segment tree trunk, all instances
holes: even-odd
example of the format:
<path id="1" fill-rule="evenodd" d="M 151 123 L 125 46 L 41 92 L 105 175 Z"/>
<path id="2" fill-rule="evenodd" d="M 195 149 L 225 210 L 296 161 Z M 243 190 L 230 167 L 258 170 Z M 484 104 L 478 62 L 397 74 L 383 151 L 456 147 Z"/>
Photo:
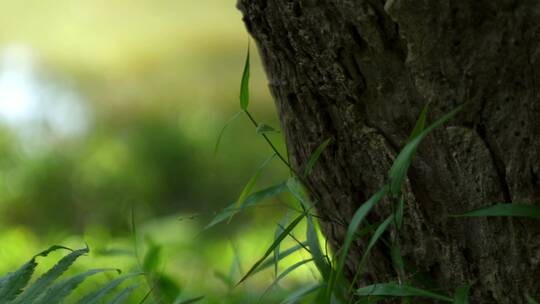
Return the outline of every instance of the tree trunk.
<path id="1" fill-rule="evenodd" d="M 449 292 L 466 283 L 472 284 L 471 303 L 525 303 L 524 293 L 540 299 L 540 226 L 538 221 L 516 218 L 452 218 L 448 216 L 496 203 L 509 202 L 536 204 L 540 203 L 540 107 L 536 70 L 540 70 L 540 1 L 534 0 L 239 0 L 238 6 L 243 13 L 247 29 L 256 40 L 264 63 L 286 138 L 293 167 L 300 171 L 316 147 L 327 138 L 335 139 L 321 157 L 309 180 L 324 232 L 334 248 L 339 248 L 353 212 L 383 185 L 392 162 L 405 143 L 423 106 L 429 102 L 431 122 L 464 102 L 469 102 L 464 112 L 428 137 L 420 147 L 410 170 L 405 188 L 406 206 L 401 248 L 406 261 L 429 275 L 438 286 Z M 371 255 L 368 275 L 362 283 L 386 282 L 396 278 L 387 249 L 381 245 Z M 370 215 L 369 220 L 375 223 L 391 214 L 390 202 L 382 201 Z M 347 265 L 348 276 L 352 274 L 362 253 L 363 243 L 358 242 L 351 251 Z"/>

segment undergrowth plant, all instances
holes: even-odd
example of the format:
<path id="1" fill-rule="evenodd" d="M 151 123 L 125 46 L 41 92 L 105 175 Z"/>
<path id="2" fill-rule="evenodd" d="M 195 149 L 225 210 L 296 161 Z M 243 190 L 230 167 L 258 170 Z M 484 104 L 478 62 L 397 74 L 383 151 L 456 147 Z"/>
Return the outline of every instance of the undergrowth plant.
<path id="1" fill-rule="evenodd" d="M 249 44 L 240 87 L 240 112 L 234 114 L 220 132 L 215 148 L 216 152 L 224 131 L 230 123 L 242 115 L 246 116 L 273 151 L 273 155 L 261 165 L 245 186 L 236 202 L 227 207 L 216 215 L 206 228 L 210 228 L 224 221 L 229 221 L 237 213 L 256 206 L 262 202 L 287 192 L 291 193 L 299 207 L 296 216 L 279 224 L 274 239 L 271 244 L 237 283 L 238 285 L 262 270 L 273 267 L 277 275 L 265 293 L 298 268 L 311 264 L 316 266 L 321 280 L 289 294 L 281 303 L 296 303 L 304 301 L 308 303 L 375 303 L 388 298 L 401 298 L 402 303 L 412 303 L 413 299 L 428 299 L 442 303 L 469 304 L 470 285 L 467 281 L 451 295 L 442 293 L 436 285 L 431 288 L 421 287 L 400 252 L 399 241 L 402 226 L 406 219 L 405 200 L 402 190 L 411 162 L 420 143 L 435 129 L 441 126 L 463 110 L 465 104 L 459 106 L 427 127 L 428 104 L 421 112 L 418 120 L 406 144 L 399 153 L 389 171 L 387 180 L 375 194 L 362 204 L 354 214 L 348 225 L 344 241 L 336 252 L 332 254 L 322 249 L 318 235 L 318 225 L 315 214 L 316 202 L 312 202 L 306 193 L 310 193 L 310 186 L 306 181 L 321 154 L 333 142 L 331 138 L 325 140 L 315 149 L 302 172 L 297 172 L 290 164 L 287 158 L 280 153 L 266 134 L 275 130 L 267 125 L 258 122 L 248 110 L 249 102 L 250 55 Z M 371 250 L 379 241 L 389 249 L 395 276 L 394 280 L 356 288 Z M 540 207 L 522 204 L 507 203 L 494 205 L 460 215 L 455 217 L 500 216 L 517 216 L 540 219 Z M 289 179 L 282 182 L 252 193 L 256 181 L 270 160 L 276 156 L 290 171 Z M 347 280 L 343 272 L 350 248 L 357 238 L 364 238 L 367 244 L 352 280 Z M 388 199 L 392 204 L 392 214 L 380 223 L 373 225 L 366 224 L 366 216 L 382 199 Z M 311 258 L 299 261 L 278 274 L 278 263 L 283 259 L 298 251 L 305 251 Z M 291 233 L 300 223 L 306 221 L 305 240 L 300 240 Z M 286 238 L 291 238 L 298 244 L 282 251 L 280 246 Z M 388 238 L 386 233 L 391 227 L 393 231 Z M 527 296 L 530 304 L 536 303 L 533 299 Z"/>
<path id="2" fill-rule="evenodd" d="M 7 304 L 46 304 L 63 303 L 68 296 L 82 283 L 88 278 L 95 275 L 106 272 L 116 272 L 120 275 L 120 270 L 112 268 L 107 268 L 91 269 L 81 273 L 59 280 L 63 273 L 67 271 L 79 257 L 86 255 L 89 251 L 88 247 L 82 249 L 74 250 L 61 246 L 53 246 L 37 254 L 15 271 L 0 277 L 0 303 Z M 76 301 L 80 304 L 91 304 L 104 303 L 115 304 L 124 303 L 133 290 L 137 288 L 138 284 L 133 284 L 120 289 L 118 287 L 126 281 L 140 275 L 140 273 L 130 273 L 132 274 L 121 275 Z M 67 250 L 71 252 L 62 258 L 51 268 L 32 283 L 31 278 L 38 264 L 37 259 L 40 257 L 45 257 L 56 250 Z"/>

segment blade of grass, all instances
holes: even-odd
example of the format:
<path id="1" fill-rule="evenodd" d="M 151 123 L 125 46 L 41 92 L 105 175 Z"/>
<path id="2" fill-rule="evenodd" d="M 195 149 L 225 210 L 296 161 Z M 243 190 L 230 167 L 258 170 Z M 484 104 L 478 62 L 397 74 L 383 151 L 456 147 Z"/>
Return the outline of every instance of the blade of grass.
<path id="1" fill-rule="evenodd" d="M 259 300 L 259 303 L 265 295 L 272 289 L 279 284 L 279 282 L 292 272 L 302 266 L 314 261 L 314 259 L 309 259 L 307 260 L 303 260 L 296 263 L 289 267 L 285 270 L 278 276 L 276 278 L 269 287 L 265 289 Z"/>
<path id="2" fill-rule="evenodd" d="M 406 285 L 401 285 L 394 283 L 385 283 L 381 284 L 377 284 L 371 285 L 361 288 L 356 291 L 356 294 L 362 296 L 381 296 L 404 297 L 417 297 L 434 299 L 446 302 L 452 303 L 453 299 L 447 296 L 435 293 L 425 290 Z"/>
<path id="3" fill-rule="evenodd" d="M 231 123 L 237 119 L 240 115 L 244 113 L 245 112 L 239 111 L 231 116 L 226 122 L 220 131 L 214 147 L 214 155 L 216 155 L 218 151 L 223 135 L 225 131 Z"/>
<path id="4" fill-rule="evenodd" d="M 130 286 L 129 286 L 124 289 L 119 293 L 110 301 L 109 300 L 108 304 L 119 304 L 124 303 L 124 302 L 128 297 L 139 285 L 140 284 L 134 284 Z"/>
<path id="5" fill-rule="evenodd" d="M 307 245 L 307 243 L 297 244 L 279 253 L 279 259 L 280 261 L 294 253 L 300 250 L 305 248 Z M 257 273 L 274 265 L 274 261 L 273 259 L 271 260 L 267 259 L 266 261 L 261 264 L 260 265 L 254 272 L 253 274 Z"/>
<path id="6" fill-rule="evenodd" d="M 454 300 L 453 304 L 469 304 L 469 295 L 470 285 L 464 285 L 466 286 L 459 287 L 456 291 L 454 296 Z"/>
<path id="7" fill-rule="evenodd" d="M 142 273 L 133 273 L 118 278 L 111 281 L 100 288 L 88 294 L 81 299 L 77 304 L 95 304 L 102 303 L 102 300 L 110 293 L 125 281 L 128 279 L 144 274 Z"/>
<path id="8" fill-rule="evenodd" d="M 253 189 L 261 174 L 263 170 L 271 161 L 275 156 L 277 154 L 273 154 L 263 162 L 249 180 L 246 185 L 241 192 L 239 197 L 236 202 L 236 208 L 238 208 L 244 204 L 246 199 Z M 229 217 L 229 221 L 231 220 L 234 215 L 234 213 Z"/>
<path id="9" fill-rule="evenodd" d="M 275 133 L 279 133 L 280 132 L 276 130 L 272 127 L 266 124 L 262 123 L 261 123 L 257 126 L 256 131 L 256 133 L 259 134 Z"/>
<path id="10" fill-rule="evenodd" d="M 189 299 L 180 302 L 176 302 L 173 304 L 189 304 L 198 302 L 202 301 L 205 297 L 206 296 L 200 296 L 198 297 L 197 297 Z"/>
<path id="11" fill-rule="evenodd" d="M 409 141 L 397 156 L 389 172 L 390 182 L 390 193 L 396 197 L 398 196 L 412 159 L 419 145 L 425 137 L 435 129 L 449 120 L 463 109 L 464 105 L 462 105 L 448 113 L 426 128 Z"/>
<path id="12" fill-rule="evenodd" d="M 320 283 L 315 283 L 317 284 L 314 284 L 303 287 L 296 291 L 290 294 L 289 295 L 286 299 L 281 302 L 281 304 L 290 304 L 297 303 L 308 295 L 323 287 L 325 285 Z"/>
<path id="13" fill-rule="evenodd" d="M 310 157 L 305 168 L 303 173 L 304 177 L 310 176 L 309 175 L 313 169 L 317 161 L 320 157 L 321 155 L 332 141 L 332 138 L 328 138 L 317 147 Z"/>
<path id="14" fill-rule="evenodd" d="M 353 217 L 348 227 L 344 242 L 342 247 L 341 252 L 338 257 L 336 269 L 331 274 L 326 293 L 328 300 L 331 296 L 336 283 L 341 278 L 346 259 L 348 255 L 349 250 L 353 240 L 354 240 L 356 231 L 357 231 L 364 219 L 374 206 L 386 195 L 388 191 L 388 187 L 384 186 L 380 191 L 375 194 L 358 208 Z"/>
<path id="15" fill-rule="evenodd" d="M 290 223 L 278 237 L 274 241 L 270 247 L 266 251 L 262 257 L 258 260 L 256 262 L 248 271 L 236 285 L 238 286 L 240 284 L 253 274 L 254 272 L 264 261 L 273 251 L 274 249 L 288 234 L 290 232 L 296 227 L 305 216 L 305 214 L 301 214 Z"/>
<path id="16" fill-rule="evenodd" d="M 226 220 L 235 214 L 249 207 L 254 207 L 259 203 L 266 200 L 277 196 L 281 194 L 287 190 L 287 185 L 283 182 L 251 194 L 247 197 L 242 205 L 238 209 L 236 206 L 236 202 L 230 205 L 216 215 L 208 225 L 203 229 L 206 230 Z"/>
<path id="17" fill-rule="evenodd" d="M 289 213 L 286 213 L 283 219 L 278 223 L 274 236 L 275 239 L 279 237 L 279 235 L 283 232 L 284 228 L 283 227 L 288 223 L 289 219 Z M 278 244 L 274 249 L 273 259 L 274 261 L 274 271 L 276 278 L 278 273 L 278 268 L 280 249 L 280 244 Z"/>
<path id="18" fill-rule="evenodd" d="M 490 206 L 483 208 L 471 211 L 464 214 L 451 216 L 454 217 L 527 217 L 535 219 L 540 219 L 540 206 L 535 205 L 513 204 L 495 204 L 497 205 Z"/>
<path id="19" fill-rule="evenodd" d="M 241 81 L 240 96 L 240 106 L 243 111 L 247 111 L 249 104 L 249 89 L 250 67 L 250 46 L 248 42 L 248 44 L 247 53 L 245 61 L 244 68 Z"/>

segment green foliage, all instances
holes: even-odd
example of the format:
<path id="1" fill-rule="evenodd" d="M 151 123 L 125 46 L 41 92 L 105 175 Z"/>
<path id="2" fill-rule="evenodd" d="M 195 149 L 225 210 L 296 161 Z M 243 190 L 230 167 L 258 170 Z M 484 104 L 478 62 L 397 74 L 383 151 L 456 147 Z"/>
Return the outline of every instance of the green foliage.
<path id="1" fill-rule="evenodd" d="M 430 291 L 424 290 L 410 286 L 401 284 L 393 283 L 385 283 L 381 284 L 376 284 L 360 288 L 361 289 L 356 290 L 356 293 L 361 296 L 380 296 L 403 297 L 412 297 L 429 298 L 452 303 L 453 299 L 447 296 L 435 293 Z"/>
<path id="2" fill-rule="evenodd" d="M 116 269 L 110 268 L 92 269 L 79 274 L 74 275 L 56 283 L 59 277 L 72 266 L 79 257 L 88 253 L 90 249 L 86 248 L 73 251 L 69 254 L 65 256 L 54 266 L 36 280 L 32 285 L 28 286 L 32 275 L 37 266 L 36 257 L 41 256 L 45 257 L 51 252 L 61 249 L 69 249 L 62 246 L 54 246 L 35 256 L 28 262 L 16 271 L 0 277 L 0 299 L 2 303 L 13 304 L 38 304 L 61 303 L 82 283 L 89 277 L 103 272 L 114 271 L 121 273 Z M 107 284 L 83 297 L 78 303 L 84 304 L 99 303 L 109 294 L 118 287 L 127 279 L 140 274 L 130 274 L 111 281 Z M 118 295 L 122 297 L 113 300 L 113 303 L 123 303 L 127 295 L 128 288 L 121 291 Z"/>
<path id="3" fill-rule="evenodd" d="M 534 219 L 540 220 L 540 206 L 534 205 L 530 205 L 507 203 L 509 204 L 498 204 L 490 206 L 476 210 L 470 211 L 461 215 L 453 216 L 456 217 L 526 217 Z"/>
<path id="4" fill-rule="evenodd" d="M 250 50 L 248 45 L 247 55 L 246 56 L 243 74 L 242 76 L 240 92 L 240 106 L 243 111 L 247 111 L 249 103 L 249 89 L 250 67 Z"/>

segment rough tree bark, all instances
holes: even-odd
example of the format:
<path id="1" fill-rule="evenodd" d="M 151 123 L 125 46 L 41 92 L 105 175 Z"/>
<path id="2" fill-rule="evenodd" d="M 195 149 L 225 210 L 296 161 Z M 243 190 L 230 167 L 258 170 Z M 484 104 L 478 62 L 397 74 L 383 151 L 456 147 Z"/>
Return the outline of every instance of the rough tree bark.
<path id="1" fill-rule="evenodd" d="M 411 131 L 423 105 L 431 101 L 430 116 L 432 121 L 466 100 L 470 102 L 464 113 L 428 137 L 419 150 L 409 173 L 405 191 L 407 200 L 402 250 L 406 260 L 431 276 L 439 286 L 449 291 L 465 283 L 472 283 L 472 303 L 525 303 L 524 293 L 540 297 L 540 229 L 538 221 L 503 218 L 448 218 L 449 214 L 457 214 L 494 203 L 513 202 L 536 204 L 540 203 L 540 102 L 536 71 L 540 69 L 540 1 L 534 0 L 238 0 L 248 30 L 257 42 L 284 130 L 293 167 L 301 169 L 312 152 L 324 140 L 333 136 L 333 144 L 326 150 L 309 179 L 322 221 L 323 230 L 336 249 L 340 247 L 349 218 L 363 201 L 379 189 L 386 179 L 389 167 Z M 365 282 L 383 282 L 395 278 L 387 250 L 380 246 L 372 256 Z M 369 218 L 375 222 L 389 215 L 389 202 L 382 202 Z M 350 276 L 362 251 L 363 244 L 358 243 L 351 254 L 347 266 Z"/>

